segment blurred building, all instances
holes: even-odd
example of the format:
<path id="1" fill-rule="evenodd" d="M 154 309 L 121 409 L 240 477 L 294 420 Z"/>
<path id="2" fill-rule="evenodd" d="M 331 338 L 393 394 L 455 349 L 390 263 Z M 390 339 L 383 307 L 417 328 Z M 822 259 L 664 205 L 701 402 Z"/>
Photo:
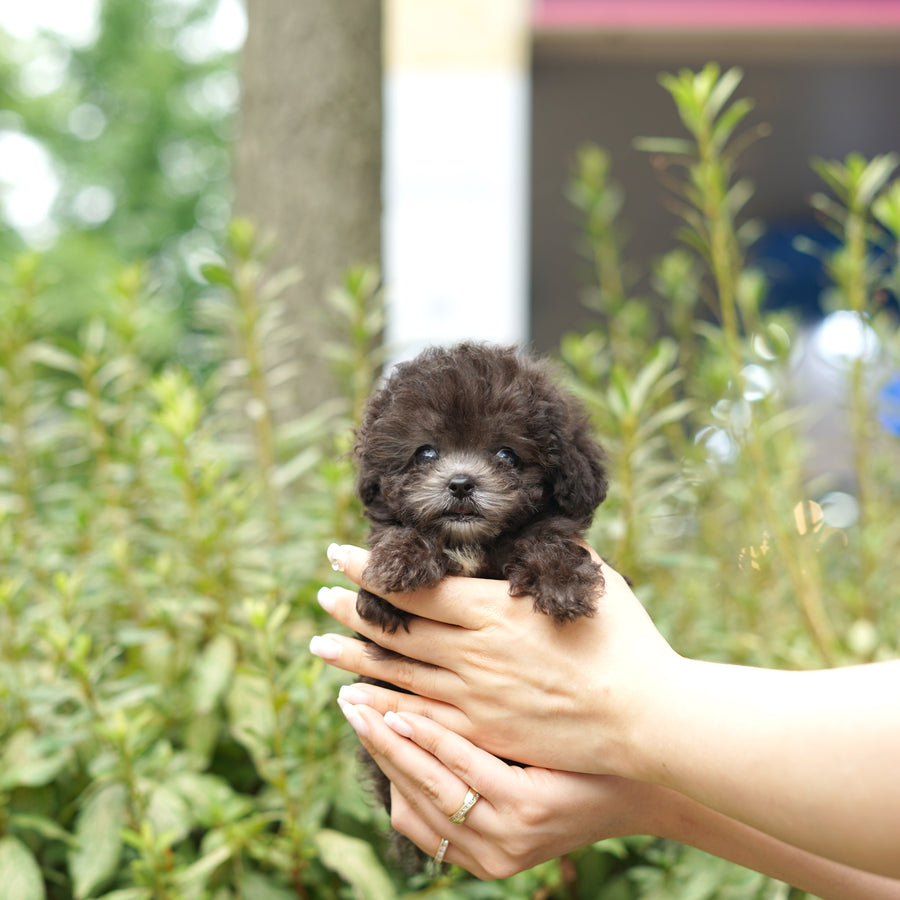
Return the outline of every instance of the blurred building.
<path id="1" fill-rule="evenodd" d="M 578 222 L 564 195 L 578 145 L 590 140 L 606 147 L 613 159 L 613 173 L 627 194 L 623 224 L 630 236 L 628 255 L 641 267 L 672 246 L 676 219 L 659 202 L 664 194 L 645 155 L 631 146 L 635 136 L 682 136 L 671 98 L 656 82 L 659 72 L 699 67 L 711 60 L 746 71 L 739 93 L 757 101 L 752 121 L 771 123 L 773 134 L 746 151 L 743 168 L 758 188 L 747 212 L 772 228 L 769 264 L 783 302 L 810 302 L 808 284 L 792 280 L 783 256 L 793 234 L 814 228 L 807 200 L 821 186 L 808 164 L 811 157 L 843 158 L 853 150 L 868 156 L 900 149 L 900 0 L 434 0 L 387 0 L 385 69 L 385 271 L 391 305 L 389 338 L 402 356 L 427 343 L 472 337 L 503 341 L 530 341 L 543 351 L 556 348 L 560 334 L 590 318 L 579 300 L 590 271 L 578 253 Z"/>

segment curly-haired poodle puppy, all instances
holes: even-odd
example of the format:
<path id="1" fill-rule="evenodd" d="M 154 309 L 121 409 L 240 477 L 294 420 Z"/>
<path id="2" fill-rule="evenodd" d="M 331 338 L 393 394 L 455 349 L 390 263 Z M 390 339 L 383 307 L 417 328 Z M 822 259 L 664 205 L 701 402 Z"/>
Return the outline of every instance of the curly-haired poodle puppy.
<path id="1" fill-rule="evenodd" d="M 384 385 L 370 398 L 357 435 L 358 491 L 372 524 L 369 537 L 372 552 L 364 580 L 382 592 L 402 592 L 433 585 L 449 574 L 507 579 L 513 596 L 532 596 L 535 609 L 563 622 L 592 612 L 602 578 L 599 567 L 578 541 L 608 490 L 603 451 L 592 435 L 587 416 L 577 400 L 557 387 L 547 363 L 526 356 L 516 349 L 464 343 L 451 349 L 432 348 L 396 367 Z M 407 616 L 370 592 L 361 591 L 357 607 L 361 616 L 394 631 Z"/>
<path id="2" fill-rule="evenodd" d="M 579 541 L 608 490 L 603 451 L 591 433 L 587 415 L 575 399 L 556 385 L 548 363 L 531 358 L 515 348 L 466 343 L 450 349 L 433 348 L 398 366 L 369 401 L 357 434 L 358 492 L 370 521 L 371 556 L 363 579 L 375 592 L 403 592 L 438 583 L 446 574 L 508 579 L 511 596 L 531 596 L 536 610 L 563 622 L 591 613 L 603 586 L 602 571 Z M 362 617 L 394 632 L 409 616 L 369 591 L 360 590 L 357 608 Z M 387 784 L 375 772 L 380 798 L 387 804 Z"/>

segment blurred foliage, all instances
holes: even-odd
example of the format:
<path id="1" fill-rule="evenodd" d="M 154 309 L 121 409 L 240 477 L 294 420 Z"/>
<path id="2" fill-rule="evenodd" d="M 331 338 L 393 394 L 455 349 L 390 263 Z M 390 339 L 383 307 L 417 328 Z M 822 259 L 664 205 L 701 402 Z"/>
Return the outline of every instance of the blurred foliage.
<path id="1" fill-rule="evenodd" d="M 341 379 L 342 399 L 298 420 L 282 402 L 284 386 L 296 377 L 281 294 L 298 273 L 269 271 L 267 249 L 250 223 L 235 220 L 223 234 L 221 256 L 203 263 L 186 363 L 173 354 L 161 365 L 159 335 L 168 334 L 177 284 L 129 257 L 159 248 L 136 240 L 123 218 L 100 255 L 84 260 L 96 293 L 76 317 L 59 315 L 60 246 L 100 235 L 68 227 L 44 256 L 26 252 L 0 267 L 0 615 L 0 883 L 8 900 L 258 900 L 431 897 L 441 900 L 628 900 L 799 897 L 784 885 L 689 849 L 647 837 L 607 840 L 500 882 L 482 883 L 453 868 L 436 879 L 397 871 L 386 854 L 386 815 L 372 807 L 358 780 L 355 739 L 333 703 L 341 677 L 307 652 L 308 639 L 327 625 L 314 596 L 333 576 L 323 556 L 328 542 L 364 539 L 350 456 L 354 421 L 383 363 L 383 312 L 376 272 L 350 270 L 328 305 L 345 339 L 322 349 L 322 361 Z M 673 194 L 684 243 L 653 266 L 654 300 L 635 296 L 616 216 L 624 201 L 601 148 L 583 148 L 569 192 L 585 218 L 586 245 L 598 274 L 589 302 L 599 317 L 596 330 L 566 337 L 560 350 L 575 389 L 589 405 L 613 463 L 613 487 L 591 534 L 596 547 L 632 577 L 655 619 L 680 652 L 712 659 L 797 668 L 896 656 L 900 619 L 895 556 L 898 440 L 892 393 L 877 390 L 897 361 L 898 331 L 882 300 L 898 280 L 900 186 L 893 157 L 816 162 L 828 189 L 814 202 L 841 240 L 825 260 L 833 279 L 832 303 L 879 340 L 843 366 L 854 450 L 843 494 L 857 514 L 834 520 L 835 485 L 808 477 L 807 412 L 793 407 L 789 394 L 795 324 L 764 309 L 765 283 L 745 262 L 754 231 L 740 216 L 752 188 L 739 178 L 739 152 L 758 132 L 741 130 L 750 102 L 732 99 L 741 74 L 712 67 L 665 78 L 689 137 L 642 142 Z M 106 2 L 108 20 L 149 28 L 144 5 Z M 197 196 L 167 215 L 191 230 Z M 173 17 L 200 14 L 205 6 L 180 3 L 167 8 Z M 663 337 L 647 311 L 651 303 L 663 309 Z"/>
<path id="2" fill-rule="evenodd" d="M 217 20 L 224 13 L 223 0 L 99 0 L 95 33 L 90 32 L 90 4 L 73 4 L 87 34 L 74 37 L 61 28 L 46 27 L 18 36 L 2 28 L 5 16 L 0 16 L 0 138 L 30 139 L 46 156 L 57 190 L 46 219 L 16 230 L 14 215 L 0 202 L 8 226 L 0 229 L 0 256 L 7 259 L 27 243 L 43 251 L 46 285 L 39 298 L 49 318 L 72 333 L 89 316 L 110 314 L 108 280 L 120 264 L 147 261 L 147 278 L 160 314 L 153 317 L 157 360 L 170 353 L 173 342 L 191 319 L 193 301 L 202 290 L 197 259 L 221 246 L 231 211 L 230 137 L 239 94 L 233 49 L 216 42 Z M 35 154 L 35 145 L 30 143 L 31 153 L 0 173 L 0 200 L 31 182 L 27 164 Z"/>
<path id="3" fill-rule="evenodd" d="M 900 572 L 893 549 L 900 538 L 896 509 L 900 493 L 897 371 L 900 335 L 890 299 L 900 282 L 898 259 L 900 180 L 896 155 L 812 161 L 827 187 L 811 203 L 840 243 L 826 251 L 803 241 L 799 249 L 819 256 L 831 282 L 826 301 L 856 352 L 830 359 L 838 389 L 822 410 L 798 406 L 791 393 L 800 328 L 786 313 L 766 311 L 766 281 L 747 264 L 747 252 L 760 230 L 741 213 L 754 188 L 739 174 L 740 152 L 767 131 L 763 126 L 742 128 L 753 102 L 734 98 L 742 73 L 710 66 L 660 78 L 662 86 L 672 95 L 688 137 L 639 139 L 671 194 L 670 206 L 682 220 L 677 234 L 683 244 L 655 263 L 651 276 L 655 298 L 633 296 L 632 270 L 616 218 L 625 201 L 603 149 L 590 144 L 579 151 L 569 195 L 584 217 L 585 249 L 597 272 L 585 302 L 599 314 L 596 330 L 566 336 L 561 347 L 575 389 L 588 403 L 613 462 L 610 496 L 597 515 L 591 538 L 601 554 L 631 576 L 657 623 L 678 651 L 691 656 L 753 665 L 808 668 L 897 657 L 900 602 L 895 588 Z M 692 850 L 652 842 L 625 875 L 633 897 L 787 897 L 788 888 Z M 850 451 L 840 470 L 822 472 L 809 427 L 827 414 L 834 434 L 848 433 Z M 662 310 L 662 327 L 647 313 L 650 307 Z"/>
<path id="4" fill-rule="evenodd" d="M 322 551 L 330 540 L 361 540 L 361 516 L 353 498 L 349 451 L 353 413 L 375 377 L 377 355 L 357 327 L 361 318 L 380 331 L 378 280 L 371 272 L 350 272 L 330 308 L 350 338 L 330 353 L 345 373 L 346 399 L 299 420 L 278 418 L 277 386 L 292 375 L 278 346 L 291 339 L 278 300 L 288 279 L 268 274 L 254 228 L 236 221 L 230 231 L 227 257 L 204 268 L 209 282 L 202 306 L 204 345 L 213 374 L 203 382 L 177 362 L 154 374 L 140 349 L 134 312 L 153 316 L 139 269 L 123 270 L 105 303 L 113 315 L 89 320 L 74 339 L 50 332 L 40 318 L 41 269 L 33 255 L 3 272 L 0 305 L 5 323 L 0 350 L 0 670 L 0 877 L 7 898 L 268 898 L 340 895 L 342 880 L 364 884 L 376 862 L 367 841 L 379 828 L 355 772 L 354 740 L 333 710 L 336 678 L 307 653 L 309 637 L 321 626 L 315 590 L 330 573 Z"/>

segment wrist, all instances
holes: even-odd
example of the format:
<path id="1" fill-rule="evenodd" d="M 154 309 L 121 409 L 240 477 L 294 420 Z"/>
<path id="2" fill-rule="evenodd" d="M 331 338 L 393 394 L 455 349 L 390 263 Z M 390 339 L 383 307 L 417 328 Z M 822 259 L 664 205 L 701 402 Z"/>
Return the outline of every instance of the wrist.
<path id="1" fill-rule="evenodd" d="M 635 668 L 619 694 L 611 744 L 603 750 L 599 758 L 607 771 L 633 781 L 665 784 L 667 731 L 674 710 L 683 700 L 676 687 L 684 678 L 691 661 L 680 656 L 667 646 L 650 662 L 646 661 Z"/>

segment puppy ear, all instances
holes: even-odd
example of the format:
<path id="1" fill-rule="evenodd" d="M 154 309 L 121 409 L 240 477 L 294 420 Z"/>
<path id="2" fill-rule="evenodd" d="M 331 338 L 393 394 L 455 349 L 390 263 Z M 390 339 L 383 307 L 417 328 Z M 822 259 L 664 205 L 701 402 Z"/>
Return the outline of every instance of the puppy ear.
<path id="1" fill-rule="evenodd" d="M 388 393 L 383 385 L 368 400 L 356 432 L 353 452 L 357 469 L 356 492 L 369 515 L 373 508 L 383 507 L 383 500 L 381 496 L 381 471 L 375 459 L 376 450 L 373 446 L 372 436 L 377 422 L 388 404 Z"/>
<path id="2" fill-rule="evenodd" d="M 606 497 L 608 486 L 605 456 L 602 449 L 592 436 L 586 423 L 560 436 L 559 453 L 551 484 L 554 498 L 562 513 L 574 519 L 590 519 L 595 509 Z"/>
<path id="3" fill-rule="evenodd" d="M 367 449 L 366 430 L 360 429 L 357 434 L 357 441 L 354 451 L 357 467 L 356 493 L 366 508 L 378 503 L 381 491 L 379 471 L 373 462 Z"/>
<path id="4" fill-rule="evenodd" d="M 362 502 L 367 507 L 373 505 L 378 499 L 380 492 L 380 486 L 379 479 L 373 475 L 367 477 L 361 471 L 356 484 L 357 494 Z"/>

